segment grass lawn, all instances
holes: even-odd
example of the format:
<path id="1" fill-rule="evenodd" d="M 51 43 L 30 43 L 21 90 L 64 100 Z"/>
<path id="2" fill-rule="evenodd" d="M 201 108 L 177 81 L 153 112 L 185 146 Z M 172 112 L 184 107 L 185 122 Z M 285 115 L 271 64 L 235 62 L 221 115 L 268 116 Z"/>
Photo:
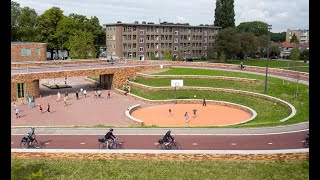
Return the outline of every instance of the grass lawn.
<path id="1" fill-rule="evenodd" d="M 275 68 L 280 67 L 297 66 L 309 66 L 309 64 L 308 63 L 300 62 L 285 61 L 277 60 L 272 59 L 271 61 L 269 58 L 268 63 L 268 67 Z M 254 59 L 246 59 L 248 60 L 234 60 L 225 62 L 225 63 L 232 64 L 240 64 L 241 61 L 245 64 L 243 65 L 253 66 L 266 67 L 266 60 Z M 300 70 L 301 72 L 301 69 Z"/>
<path id="2" fill-rule="evenodd" d="M 298 84 L 300 94 L 298 99 L 293 97 L 296 90 L 296 83 L 282 80 L 277 78 L 269 77 L 268 80 L 268 95 L 282 99 L 292 104 L 297 109 L 297 113 L 293 118 L 281 124 L 278 120 L 282 119 L 290 114 L 289 108 L 279 105 L 274 105 L 274 103 L 268 100 L 247 95 L 244 95 L 229 93 L 192 90 L 194 91 L 177 90 L 177 99 L 194 99 L 194 95 L 201 99 L 204 95 L 208 99 L 226 101 L 244 105 L 250 107 L 255 110 L 258 114 L 255 120 L 241 125 L 235 125 L 235 127 L 243 127 L 270 126 L 290 124 L 308 121 L 309 117 L 309 86 L 302 84 Z M 190 68 L 172 68 L 165 72 L 158 73 L 157 75 L 197 75 L 241 77 L 258 79 L 258 82 L 249 83 L 247 82 L 240 82 L 224 80 L 204 79 L 184 79 L 184 86 L 192 86 L 209 87 L 234 89 L 260 93 L 264 94 L 264 76 L 260 75 L 232 72 L 217 70 L 198 69 Z M 158 100 L 167 99 L 173 99 L 174 95 L 174 91 L 163 90 L 159 91 L 149 91 L 138 89 L 133 87 L 131 91 L 132 93 L 148 99 Z M 151 86 L 170 86 L 170 78 L 158 79 L 150 79 L 138 77 L 138 83 L 145 84 Z"/>
<path id="3" fill-rule="evenodd" d="M 78 180 L 117 179 L 138 179 L 136 180 L 145 179 L 205 179 L 234 180 L 247 179 L 282 180 L 286 179 L 295 180 L 302 180 L 309 179 L 309 162 L 306 160 L 288 160 L 266 161 L 243 161 L 221 160 L 205 160 L 201 161 L 183 160 L 107 160 L 103 159 L 97 160 L 70 160 L 66 159 L 62 160 L 34 159 L 21 159 L 13 158 L 11 161 L 11 180 L 30 179 L 59 179 Z"/>

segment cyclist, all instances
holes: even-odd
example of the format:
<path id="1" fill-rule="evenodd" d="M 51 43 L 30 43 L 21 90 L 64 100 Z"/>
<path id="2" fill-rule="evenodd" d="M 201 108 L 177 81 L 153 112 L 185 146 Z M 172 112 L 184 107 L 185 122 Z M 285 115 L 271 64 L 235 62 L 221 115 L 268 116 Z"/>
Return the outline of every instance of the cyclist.
<path id="1" fill-rule="evenodd" d="M 115 142 L 116 138 L 113 134 L 113 129 L 112 128 L 108 131 L 110 132 L 107 132 L 105 136 L 105 140 L 110 140 L 111 138 L 113 145 Z"/>
<path id="2" fill-rule="evenodd" d="M 165 135 L 163 138 L 164 143 L 165 141 L 165 146 L 167 146 L 174 141 L 174 139 L 172 135 L 171 136 L 171 131 L 169 130 Z"/>
<path id="3" fill-rule="evenodd" d="M 30 141 L 29 140 L 29 145 L 31 145 L 35 138 L 33 137 L 35 136 L 34 129 L 36 128 L 31 128 L 31 130 L 28 134 L 28 138 Z"/>

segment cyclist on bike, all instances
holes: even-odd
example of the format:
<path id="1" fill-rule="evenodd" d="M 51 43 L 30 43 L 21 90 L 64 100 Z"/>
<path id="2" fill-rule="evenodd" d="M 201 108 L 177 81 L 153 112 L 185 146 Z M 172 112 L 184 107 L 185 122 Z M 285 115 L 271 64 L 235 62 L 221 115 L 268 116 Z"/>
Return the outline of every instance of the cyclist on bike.
<path id="1" fill-rule="evenodd" d="M 28 138 L 30 141 L 29 140 L 29 145 L 31 145 L 35 138 L 33 137 L 35 136 L 34 129 L 36 128 L 31 128 L 31 130 L 28 134 Z"/>
<path id="2" fill-rule="evenodd" d="M 105 140 L 110 140 L 111 139 L 113 144 L 114 143 L 115 143 L 116 138 L 113 134 L 113 129 L 112 128 L 108 131 L 110 132 L 107 132 L 105 136 Z"/>
<path id="3" fill-rule="evenodd" d="M 169 130 L 165 135 L 163 138 L 163 142 L 164 141 L 166 146 L 167 146 L 174 141 L 174 139 L 172 135 L 171 136 L 171 131 Z"/>

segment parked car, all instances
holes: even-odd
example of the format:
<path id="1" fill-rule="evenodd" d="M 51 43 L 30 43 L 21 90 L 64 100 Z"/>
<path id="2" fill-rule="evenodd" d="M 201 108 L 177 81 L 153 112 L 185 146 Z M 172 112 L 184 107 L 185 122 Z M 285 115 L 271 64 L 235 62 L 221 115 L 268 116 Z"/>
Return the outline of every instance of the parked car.
<path id="1" fill-rule="evenodd" d="M 183 61 L 186 62 L 193 62 L 193 59 L 191 58 L 187 58 Z"/>
<path id="2" fill-rule="evenodd" d="M 270 59 L 278 59 L 278 56 L 271 56 Z"/>

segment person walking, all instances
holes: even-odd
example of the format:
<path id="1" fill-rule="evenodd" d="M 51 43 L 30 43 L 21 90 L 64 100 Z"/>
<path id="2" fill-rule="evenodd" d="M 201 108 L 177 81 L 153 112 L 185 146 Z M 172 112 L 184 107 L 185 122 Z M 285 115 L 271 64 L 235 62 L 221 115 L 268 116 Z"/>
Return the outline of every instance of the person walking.
<path id="1" fill-rule="evenodd" d="M 204 96 L 203 101 L 203 106 L 206 106 L 206 100 Z"/>
<path id="2" fill-rule="evenodd" d="M 86 99 L 87 91 L 85 90 L 83 90 L 83 93 Z"/>
<path id="3" fill-rule="evenodd" d="M 39 109 L 42 114 L 42 109 L 43 111 L 41 104 L 39 104 Z"/>
<path id="4" fill-rule="evenodd" d="M 81 86 L 80 92 L 82 96 L 83 94 L 83 88 Z"/>
<path id="5" fill-rule="evenodd" d="M 15 103 L 13 105 L 14 109 L 14 111 L 17 107 Z"/>
<path id="6" fill-rule="evenodd" d="M 172 112 L 170 108 L 169 109 L 169 115 L 167 116 L 171 117 L 172 116 Z"/>
<path id="7" fill-rule="evenodd" d="M 63 101 L 64 101 L 65 106 L 64 107 L 68 105 L 67 102 L 67 96 L 65 96 Z"/>
<path id="8" fill-rule="evenodd" d="M 60 95 L 61 97 L 60 92 L 57 93 L 57 98 L 56 102 L 59 102 L 60 100 Z"/>
<path id="9" fill-rule="evenodd" d="M 108 95 L 107 98 L 111 98 L 110 95 L 111 91 L 110 93 L 110 89 L 108 89 L 107 92 Z"/>
<path id="10" fill-rule="evenodd" d="M 189 119 L 188 112 L 186 112 L 184 116 L 186 120 L 185 122 L 188 124 L 189 124 Z"/>
<path id="11" fill-rule="evenodd" d="M 76 93 L 76 99 L 79 100 L 79 95 L 77 90 Z"/>
<path id="12" fill-rule="evenodd" d="M 195 107 L 193 110 L 193 118 L 197 117 L 196 116 L 197 109 Z"/>
<path id="13" fill-rule="evenodd" d="M 48 102 L 47 111 L 49 115 L 50 112 L 50 104 Z"/>
<path id="14" fill-rule="evenodd" d="M 16 118 L 20 118 L 19 111 L 17 107 L 15 110 Z"/>
<path id="15" fill-rule="evenodd" d="M 98 94 L 96 89 L 95 91 L 94 94 L 95 92 L 94 98 L 98 98 Z"/>
<path id="16" fill-rule="evenodd" d="M 100 98 L 101 96 L 101 91 L 99 90 L 98 89 L 97 94 L 98 96 L 96 97 Z"/>

